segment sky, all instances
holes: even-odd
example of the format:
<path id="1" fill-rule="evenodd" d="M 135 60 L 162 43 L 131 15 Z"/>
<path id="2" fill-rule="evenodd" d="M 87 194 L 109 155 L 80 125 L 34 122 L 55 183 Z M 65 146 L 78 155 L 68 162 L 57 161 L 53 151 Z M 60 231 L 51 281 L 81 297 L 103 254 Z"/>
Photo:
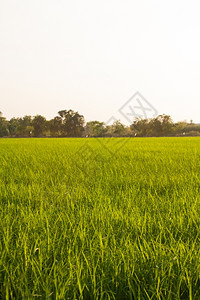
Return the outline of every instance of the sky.
<path id="1" fill-rule="evenodd" d="M 86 121 L 95 120 L 107 122 L 111 118 L 127 122 L 119 111 L 135 93 L 139 92 L 146 100 L 147 105 L 152 106 L 158 114 L 169 114 L 174 121 L 191 120 L 200 124 L 200 41 L 199 37 L 200 27 L 200 20 L 199 16 L 200 4 L 199 0 L 150 0 L 83 0 L 0 0 L 0 110 L 6 118 L 40 114 L 49 119 L 54 117 L 60 109 L 71 109 L 84 115 Z"/>

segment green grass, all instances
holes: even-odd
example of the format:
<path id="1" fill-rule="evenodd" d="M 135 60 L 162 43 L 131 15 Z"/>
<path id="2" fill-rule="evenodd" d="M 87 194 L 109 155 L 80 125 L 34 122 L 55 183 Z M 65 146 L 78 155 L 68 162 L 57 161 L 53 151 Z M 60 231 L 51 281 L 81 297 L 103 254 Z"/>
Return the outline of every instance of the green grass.
<path id="1" fill-rule="evenodd" d="M 0 146 L 0 299 L 120 299 L 200 299 L 200 138 L 137 138 L 127 139 L 118 138 L 114 139 L 0 139 Z"/>

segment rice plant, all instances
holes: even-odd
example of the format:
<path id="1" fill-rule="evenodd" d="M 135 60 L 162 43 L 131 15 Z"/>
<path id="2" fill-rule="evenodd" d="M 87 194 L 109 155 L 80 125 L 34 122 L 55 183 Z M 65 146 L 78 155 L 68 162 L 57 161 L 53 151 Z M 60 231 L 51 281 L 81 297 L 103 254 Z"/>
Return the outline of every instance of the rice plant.
<path id="1" fill-rule="evenodd" d="M 0 299 L 120 299 L 200 299 L 200 147 L 200 138 L 130 138 L 75 139 L 0 139 L 0 146 L 0 269 Z"/>

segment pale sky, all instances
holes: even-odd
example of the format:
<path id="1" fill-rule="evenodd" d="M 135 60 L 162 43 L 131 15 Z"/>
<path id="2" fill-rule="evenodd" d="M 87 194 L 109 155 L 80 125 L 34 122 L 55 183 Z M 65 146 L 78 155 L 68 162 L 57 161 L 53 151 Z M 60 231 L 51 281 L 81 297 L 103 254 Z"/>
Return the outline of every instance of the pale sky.
<path id="1" fill-rule="evenodd" d="M 0 109 L 7 118 L 28 115 L 42 114 L 48 119 L 54 117 L 60 109 L 72 109 L 84 115 L 87 121 L 92 120 L 106 121 L 113 116 L 118 119 L 118 110 L 137 90 L 155 107 L 159 114 L 170 114 L 175 121 L 192 119 L 200 124 L 200 41 L 199 37 L 200 29 L 200 0 L 194 0 L 134 0 L 69 0 L 0 0 Z"/>

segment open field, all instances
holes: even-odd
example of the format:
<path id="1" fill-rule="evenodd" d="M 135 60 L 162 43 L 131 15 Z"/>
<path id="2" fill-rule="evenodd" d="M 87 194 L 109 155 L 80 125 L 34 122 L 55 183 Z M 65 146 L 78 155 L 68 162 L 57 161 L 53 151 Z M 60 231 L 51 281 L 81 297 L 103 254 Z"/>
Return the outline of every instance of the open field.
<path id="1" fill-rule="evenodd" d="M 127 139 L 119 138 L 117 139 L 0 139 L 0 146 L 0 269 L 0 299 L 127 299 L 200 299 L 200 138 L 137 138 Z"/>

